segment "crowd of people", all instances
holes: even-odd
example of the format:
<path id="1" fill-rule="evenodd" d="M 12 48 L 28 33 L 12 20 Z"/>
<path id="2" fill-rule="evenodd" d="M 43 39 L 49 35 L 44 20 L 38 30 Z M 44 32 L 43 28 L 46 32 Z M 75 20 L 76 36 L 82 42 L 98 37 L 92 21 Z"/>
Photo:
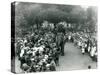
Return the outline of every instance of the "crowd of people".
<path id="1" fill-rule="evenodd" d="M 64 44 L 67 42 L 71 42 L 80 49 L 83 55 L 86 53 L 88 53 L 90 57 L 91 57 L 93 61 L 97 61 L 97 42 L 95 38 L 93 38 L 91 34 L 83 32 L 68 32 L 62 33 L 64 32 L 58 32 L 54 33 L 54 31 L 50 31 L 44 32 L 40 30 L 37 30 L 31 33 L 32 34 L 27 34 L 27 35 L 21 38 L 17 38 L 16 45 L 15 43 L 16 47 L 16 55 L 18 58 L 21 64 L 20 63 L 20 68 L 25 72 L 39 72 L 52 71 L 56 71 L 56 66 L 59 66 L 59 56 L 64 56 Z"/>
<path id="2" fill-rule="evenodd" d="M 86 53 L 89 54 L 89 55 L 92 59 L 93 61 L 97 61 L 97 39 L 95 37 L 94 38 L 92 34 L 88 33 L 81 32 L 77 32 L 75 33 L 68 33 L 70 34 L 67 33 L 66 37 L 67 35 L 67 40 L 74 43 L 74 45 L 78 47 L 78 49 L 79 47 L 83 55 Z"/>
<path id="3" fill-rule="evenodd" d="M 16 47 L 17 51 L 16 52 L 19 59 L 21 63 L 20 67 L 23 71 L 28 72 L 35 72 L 40 71 L 38 72 L 45 71 L 56 71 L 56 66 L 59 66 L 59 57 L 61 54 L 61 48 L 57 46 L 55 34 L 51 32 L 48 32 L 44 34 L 31 33 L 33 34 L 26 36 L 27 37 L 17 39 L 17 49 Z"/>

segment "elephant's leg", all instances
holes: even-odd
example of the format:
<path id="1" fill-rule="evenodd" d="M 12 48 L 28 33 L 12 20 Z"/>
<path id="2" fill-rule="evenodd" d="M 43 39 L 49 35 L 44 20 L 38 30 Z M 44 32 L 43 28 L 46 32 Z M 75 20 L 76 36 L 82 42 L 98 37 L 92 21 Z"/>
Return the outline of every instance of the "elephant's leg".
<path id="1" fill-rule="evenodd" d="M 61 46 L 61 55 L 64 56 L 64 43 L 62 41 Z"/>

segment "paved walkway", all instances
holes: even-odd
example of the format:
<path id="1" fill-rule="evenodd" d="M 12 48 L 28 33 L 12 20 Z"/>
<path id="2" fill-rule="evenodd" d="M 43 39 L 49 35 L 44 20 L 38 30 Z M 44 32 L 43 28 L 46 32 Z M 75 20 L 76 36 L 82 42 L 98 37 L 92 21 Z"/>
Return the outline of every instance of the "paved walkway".
<path id="1" fill-rule="evenodd" d="M 57 71 L 61 71 L 74 70 L 84 69 L 88 69 L 88 65 L 91 65 L 91 68 L 94 68 L 92 69 L 96 68 L 96 62 L 92 61 L 93 60 L 89 57 L 90 56 L 86 54 L 84 55 L 81 54 L 81 50 L 76 47 L 75 47 L 73 43 L 66 43 L 64 48 L 65 50 L 65 56 L 61 56 L 60 59 L 60 63 L 59 61 L 60 65 L 61 66 L 57 67 Z"/>

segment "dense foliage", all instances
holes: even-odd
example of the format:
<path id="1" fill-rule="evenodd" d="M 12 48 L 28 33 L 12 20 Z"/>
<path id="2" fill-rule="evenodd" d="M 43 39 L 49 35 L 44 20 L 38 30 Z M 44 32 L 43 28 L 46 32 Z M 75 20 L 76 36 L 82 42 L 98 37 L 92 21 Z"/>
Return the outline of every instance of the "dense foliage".
<path id="1" fill-rule="evenodd" d="M 69 23 L 73 25 L 74 25 L 73 31 L 74 30 L 85 30 L 90 32 L 94 32 L 96 30 L 97 20 L 97 9 L 98 8 L 94 7 L 91 6 L 85 9 L 83 7 L 76 5 L 62 5 L 48 4 L 30 3 L 15 3 L 15 19 L 16 35 L 19 36 L 26 34 L 30 32 L 31 32 L 37 28 L 37 29 L 41 28 L 43 22 L 46 21 L 51 22 L 49 23 L 54 23 L 54 27 L 55 25 L 56 29 L 59 22 L 66 21 L 64 22 Z M 60 27 L 57 28 L 63 28 L 59 25 Z"/>

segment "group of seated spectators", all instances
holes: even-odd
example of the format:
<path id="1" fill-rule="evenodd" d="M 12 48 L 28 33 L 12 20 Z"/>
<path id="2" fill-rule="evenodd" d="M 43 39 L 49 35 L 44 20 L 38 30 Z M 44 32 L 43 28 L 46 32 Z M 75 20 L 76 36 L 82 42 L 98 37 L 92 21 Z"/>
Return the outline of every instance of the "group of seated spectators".
<path id="1" fill-rule="evenodd" d="M 53 33 L 51 32 L 43 34 L 40 34 L 42 35 L 36 33 L 32 33 L 30 36 L 29 34 L 27 38 L 27 36 L 23 38 L 18 39 L 17 41 L 16 48 L 17 46 L 16 55 L 18 56 L 18 60 L 19 58 L 21 65 L 20 63 L 20 68 L 25 72 L 37 72 L 52 71 L 56 71 L 56 66 L 59 66 L 59 58 L 60 52 L 59 47 L 58 49 L 55 41 L 54 42 L 54 38 L 55 38 Z"/>

